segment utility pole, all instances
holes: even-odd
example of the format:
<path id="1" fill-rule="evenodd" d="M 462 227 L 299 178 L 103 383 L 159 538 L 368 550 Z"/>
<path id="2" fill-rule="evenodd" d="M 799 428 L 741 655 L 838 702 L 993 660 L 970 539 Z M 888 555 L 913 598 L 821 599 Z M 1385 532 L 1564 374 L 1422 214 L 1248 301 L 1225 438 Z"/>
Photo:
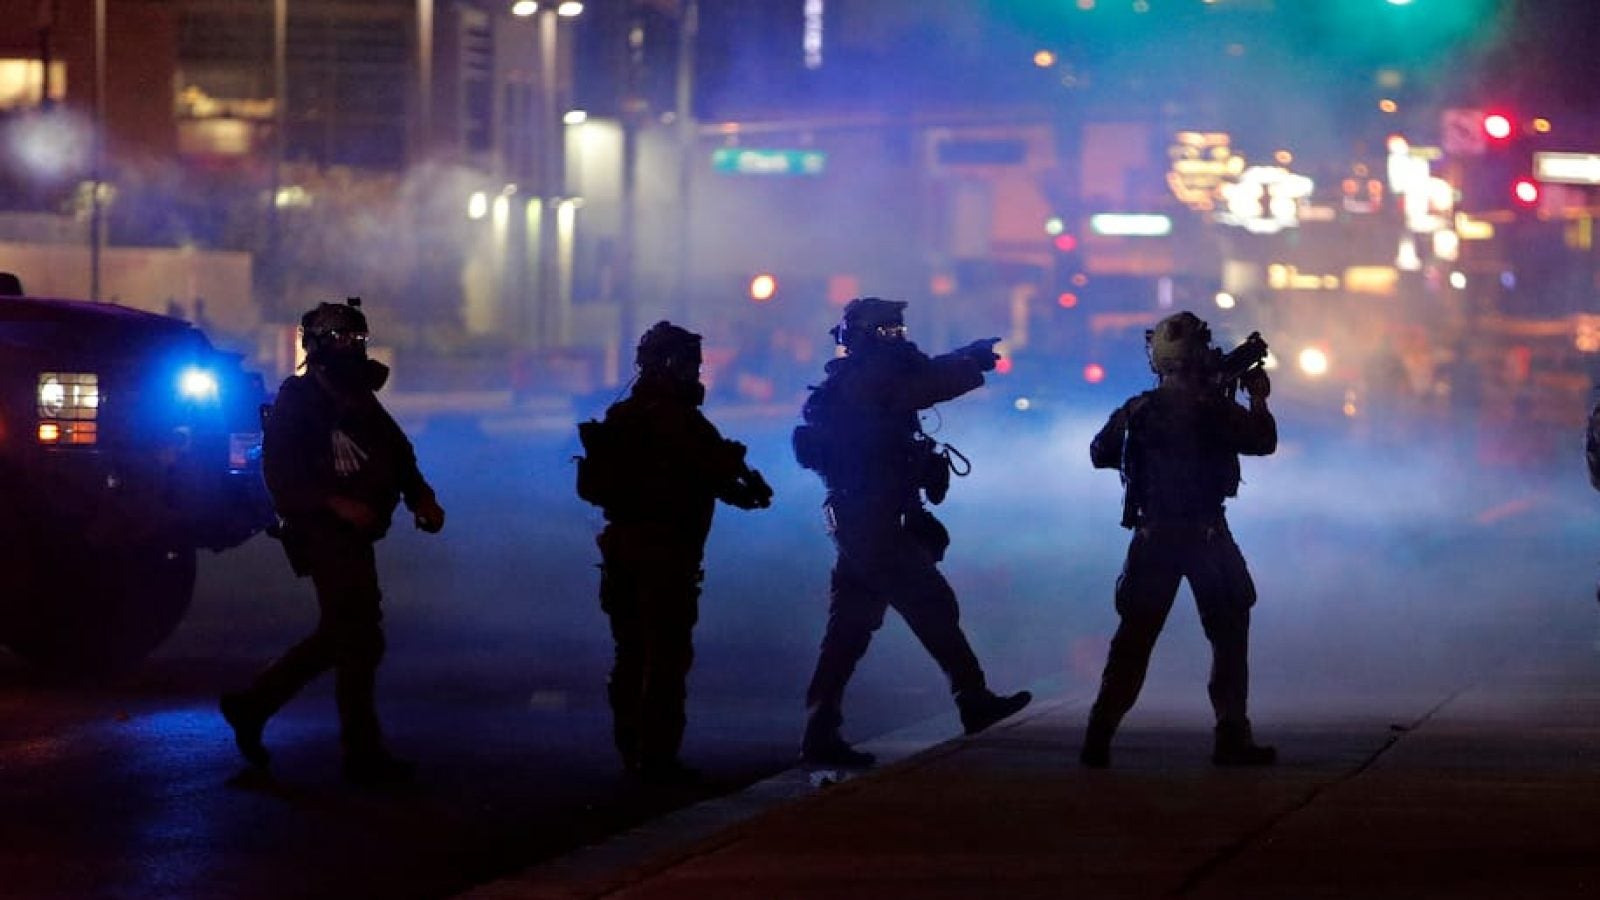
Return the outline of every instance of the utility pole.
<path id="1" fill-rule="evenodd" d="M 282 261 L 278 197 L 281 187 L 281 171 L 286 153 L 287 107 L 287 0 L 274 0 L 273 15 L 273 45 L 274 117 L 267 203 L 268 221 L 266 240 L 267 251 L 265 262 L 267 266 L 268 308 L 274 314 L 281 312 L 285 306 L 284 299 L 285 273 Z"/>
<path id="2" fill-rule="evenodd" d="M 538 56 L 540 67 L 540 99 L 538 103 L 538 133 L 540 142 L 538 172 L 539 191 L 535 202 L 539 203 L 536 284 L 538 303 L 534 324 L 534 344 L 542 349 L 552 346 L 558 341 L 561 297 L 558 228 L 558 209 L 565 190 L 565 136 L 559 99 L 558 32 L 558 14 L 554 5 L 546 3 L 538 13 Z"/>
<path id="3" fill-rule="evenodd" d="M 692 280 L 692 201 L 693 173 L 698 154 L 697 129 L 693 106 L 698 28 L 698 0 L 680 0 L 679 40 L 675 92 L 675 122 L 677 130 L 678 168 L 677 176 L 678 226 L 675 230 L 675 278 L 673 288 L 673 316 L 680 322 L 690 319 L 690 287 Z"/>
<path id="4" fill-rule="evenodd" d="M 637 194 L 639 129 L 647 108 L 642 89 L 644 44 L 643 18 L 638 0 L 628 0 L 624 81 L 620 120 L 622 136 L 622 146 L 620 198 L 621 216 L 618 239 L 616 288 L 619 306 L 619 369 L 626 373 L 628 362 L 626 351 L 636 341 L 638 309 L 636 284 L 638 199 Z"/>
<path id="5" fill-rule="evenodd" d="M 92 161 L 91 207 L 90 226 L 90 264 L 91 272 L 90 301 L 99 301 L 101 294 L 102 208 L 101 199 L 104 174 L 106 115 L 106 52 L 107 0 L 94 0 L 94 113 L 95 119 Z"/>

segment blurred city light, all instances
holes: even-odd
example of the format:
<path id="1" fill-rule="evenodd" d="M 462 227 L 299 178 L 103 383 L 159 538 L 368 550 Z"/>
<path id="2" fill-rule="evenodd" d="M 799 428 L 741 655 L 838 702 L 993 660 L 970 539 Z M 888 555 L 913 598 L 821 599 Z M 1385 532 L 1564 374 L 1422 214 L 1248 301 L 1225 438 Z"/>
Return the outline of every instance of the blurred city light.
<path id="1" fill-rule="evenodd" d="M 1329 360 L 1327 354 L 1318 347 L 1307 347 L 1302 350 L 1298 357 L 1298 366 L 1305 375 L 1315 378 L 1325 375 L 1329 369 Z"/>
<path id="2" fill-rule="evenodd" d="M 1104 368 L 1100 364 L 1094 363 L 1090 363 L 1084 367 L 1083 375 L 1086 382 L 1093 384 L 1097 384 L 1103 382 L 1106 374 Z"/>
<path id="3" fill-rule="evenodd" d="M 1034 54 L 1033 59 L 1034 64 L 1040 68 L 1048 68 L 1056 64 L 1057 58 L 1055 54 L 1048 50 L 1039 50 Z"/>
<path id="4" fill-rule="evenodd" d="M 1449 276 L 1449 282 L 1452 288 L 1462 290 L 1466 288 L 1468 281 L 1466 275 L 1460 271 L 1452 271 Z"/>
<path id="5" fill-rule="evenodd" d="M 1076 5 L 1079 10 L 1090 11 L 1094 9 L 1096 5 L 1096 0 L 1076 0 Z"/>
<path id="6" fill-rule="evenodd" d="M 1074 308 L 1078 305 L 1079 299 L 1075 293 L 1068 291 L 1059 294 L 1057 301 L 1058 306 L 1069 309 Z"/>
<path id="7" fill-rule="evenodd" d="M 1170 234 L 1172 230 L 1172 222 L 1169 216 L 1158 214 L 1140 214 L 1102 213 L 1090 216 L 1090 228 L 1097 234 L 1108 236 L 1160 237 Z"/>
<path id="8" fill-rule="evenodd" d="M 1077 249 L 1078 243 L 1077 238 L 1073 235 L 1065 233 L 1061 233 L 1056 235 L 1052 243 L 1058 251 L 1065 253 L 1070 253 Z"/>
<path id="9" fill-rule="evenodd" d="M 518 0 L 518 2 L 513 3 L 511 7 L 511 12 L 514 16 L 523 17 L 531 16 L 538 12 L 539 6 L 535 0 Z"/>
<path id="10" fill-rule="evenodd" d="M 1510 118 L 1500 113 L 1490 113 L 1485 116 L 1482 122 L 1483 131 L 1490 138 L 1496 140 L 1505 140 L 1511 136 L 1513 128 Z"/>
<path id="11" fill-rule="evenodd" d="M 1540 188 L 1537 182 L 1527 177 L 1520 177 L 1514 181 L 1512 189 L 1513 198 L 1521 205 L 1530 207 L 1537 204 L 1540 198 Z"/>
<path id="12" fill-rule="evenodd" d="M 1379 101 L 1379 109 L 1386 114 L 1391 114 L 1396 112 L 1398 108 L 1398 104 L 1392 99 L 1385 98 Z"/>
<path id="13" fill-rule="evenodd" d="M 1050 217 L 1045 224 L 1046 235 L 1055 236 L 1062 234 L 1065 229 L 1064 221 L 1059 217 Z"/>
<path id="14" fill-rule="evenodd" d="M 563 122 L 568 125 L 579 125 L 587 122 L 588 116 L 587 111 L 580 109 L 574 109 L 566 112 L 563 116 Z"/>
<path id="15" fill-rule="evenodd" d="M 1551 133 L 1552 128 L 1552 124 L 1549 119 L 1541 117 L 1533 120 L 1532 125 L 1534 131 L 1543 134 Z"/>
<path id="16" fill-rule="evenodd" d="M 1234 296 L 1226 292 L 1218 292 L 1215 296 L 1215 302 L 1218 308 L 1226 310 L 1235 308 L 1236 304 L 1236 300 Z"/>
<path id="17" fill-rule="evenodd" d="M 752 278 L 749 284 L 748 291 L 750 299 L 756 302 L 767 302 L 775 296 L 777 288 L 777 282 L 774 276 L 763 273 Z"/>
<path id="18" fill-rule="evenodd" d="M 575 0 L 566 0 L 557 7 L 557 15 L 564 17 L 575 17 L 581 14 L 584 10 L 584 4 Z"/>

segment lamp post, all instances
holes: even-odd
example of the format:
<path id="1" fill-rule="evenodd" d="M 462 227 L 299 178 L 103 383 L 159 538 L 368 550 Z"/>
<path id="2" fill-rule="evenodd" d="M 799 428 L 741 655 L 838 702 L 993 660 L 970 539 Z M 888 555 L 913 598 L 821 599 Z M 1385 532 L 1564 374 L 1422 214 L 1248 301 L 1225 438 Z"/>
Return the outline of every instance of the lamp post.
<path id="1" fill-rule="evenodd" d="M 560 257 L 560 207 L 566 199 L 565 126 L 560 87 L 560 27 L 562 19 L 573 19 L 583 13 L 583 4 L 574 0 L 519 0 L 510 7 L 514 17 L 536 17 L 535 52 L 539 84 L 535 108 L 537 163 L 534 167 L 536 218 L 534 288 L 538 303 L 532 323 L 532 343 L 541 347 L 553 345 L 561 339 L 563 293 Z"/>
<path id="2" fill-rule="evenodd" d="M 101 196 L 103 189 L 106 117 L 106 38 L 107 0 L 95 0 L 93 13 L 94 69 L 94 134 L 92 154 L 92 172 L 90 222 L 90 301 L 99 301 L 101 294 L 102 211 Z"/>

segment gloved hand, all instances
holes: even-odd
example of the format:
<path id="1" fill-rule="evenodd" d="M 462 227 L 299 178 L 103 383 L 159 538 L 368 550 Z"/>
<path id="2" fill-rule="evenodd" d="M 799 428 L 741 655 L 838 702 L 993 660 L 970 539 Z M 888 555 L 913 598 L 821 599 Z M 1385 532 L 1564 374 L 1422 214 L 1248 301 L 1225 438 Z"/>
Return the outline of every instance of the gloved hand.
<path id="1" fill-rule="evenodd" d="M 748 469 L 726 498 L 729 503 L 741 509 L 764 509 L 770 507 L 773 496 L 773 490 L 756 469 Z"/>
<path id="2" fill-rule="evenodd" d="M 1270 394 L 1271 390 L 1270 378 L 1264 369 L 1260 368 L 1248 370 L 1240 379 L 1240 386 L 1245 390 L 1252 400 L 1266 400 Z"/>
<path id="3" fill-rule="evenodd" d="M 445 512 L 435 498 L 430 497 L 419 503 L 413 510 L 415 524 L 418 529 L 431 534 L 439 532 L 443 528 L 445 517 Z"/>
<path id="4" fill-rule="evenodd" d="M 979 365 L 980 371 L 987 372 L 995 369 L 1000 357 L 994 350 L 994 346 L 1002 339 L 999 338 L 989 338 L 978 340 L 958 349 L 957 353 L 966 356 L 974 361 Z"/>

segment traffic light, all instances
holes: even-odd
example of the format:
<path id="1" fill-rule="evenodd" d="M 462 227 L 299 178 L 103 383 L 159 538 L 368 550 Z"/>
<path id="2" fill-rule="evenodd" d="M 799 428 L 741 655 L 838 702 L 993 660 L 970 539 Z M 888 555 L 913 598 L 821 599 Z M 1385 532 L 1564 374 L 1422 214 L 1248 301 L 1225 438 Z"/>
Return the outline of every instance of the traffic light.
<path id="1" fill-rule="evenodd" d="M 1056 304 L 1062 308 L 1072 308 L 1078 305 L 1079 291 L 1087 282 L 1080 240 L 1073 232 L 1063 231 L 1052 236 L 1052 288 Z"/>
<path id="2" fill-rule="evenodd" d="M 1512 119 L 1503 112 L 1489 112 L 1484 115 L 1481 124 L 1484 134 L 1491 143 L 1502 143 L 1509 140 L 1513 136 L 1515 129 Z"/>
<path id="3" fill-rule="evenodd" d="M 1531 177 L 1523 176 L 1515 179 L 1511 186 L 1511 198 L 1516 205 L 1522 208 L 1529 209 L 1537 207 L 1541 196 L 1541 191 L 1539 183 Z"/>

